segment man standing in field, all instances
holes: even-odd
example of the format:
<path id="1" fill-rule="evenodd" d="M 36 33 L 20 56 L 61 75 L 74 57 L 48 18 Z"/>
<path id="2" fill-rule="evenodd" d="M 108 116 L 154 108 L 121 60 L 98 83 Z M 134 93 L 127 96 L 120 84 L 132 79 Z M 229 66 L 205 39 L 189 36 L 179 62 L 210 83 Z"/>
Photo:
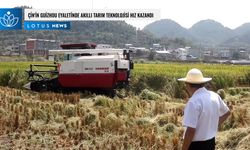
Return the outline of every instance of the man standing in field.
<path id="1" fill-rule="evenodd" d="M 184 112 L 183 125 L 185 128 L 183 145 L 181 150 L 215 150 L 215 138 L 219 125 L 226 120 L 226 119 L 230 114 L 229 108 L 225 104 L 217 93 L 207 90 L 204 86 L 205 83 L 211 81 L 213 78 L 204 78 L 202 72 L 196 68 L 190 70 L 187 74 L 185 78 L 183 78 L 177 80 L 185 82 L 187 91 L 190 97 L 186 104 Z"/>

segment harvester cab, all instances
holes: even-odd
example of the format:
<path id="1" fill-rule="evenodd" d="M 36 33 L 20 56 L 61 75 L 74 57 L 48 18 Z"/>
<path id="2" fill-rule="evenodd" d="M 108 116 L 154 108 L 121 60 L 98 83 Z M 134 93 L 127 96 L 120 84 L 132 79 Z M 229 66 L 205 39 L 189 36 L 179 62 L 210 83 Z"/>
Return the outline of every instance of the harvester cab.
<path id="1" fill-rule="evenodd" d="M 80 90 L 84 89 L 89 90 L 103 90 L 112 91 L 117 88 L 127 86 L 129 83 L 131 75 L 130 73 L 133 68 L 133 63 L 130 57 L 130 51 L 126 49 L 115 49 L 111 48 L 95 49 L 91 49 L 91 46 L 86 49 L 79 49 L 79 45 L 74 44 L 72 45 L 68 44 L 63 47 L 68 49 L 56 50 L 49 50 L 49 60 L 55 63 L 51 65 L 31 65 L 29 70 L 27 72 L 29 77 L 30 83 L 30 89 L 36 91 L 57 91 Z M 39 68 L 43 67 L 51 69 L 45 70 L 34 70 L 34 67 Z"/>

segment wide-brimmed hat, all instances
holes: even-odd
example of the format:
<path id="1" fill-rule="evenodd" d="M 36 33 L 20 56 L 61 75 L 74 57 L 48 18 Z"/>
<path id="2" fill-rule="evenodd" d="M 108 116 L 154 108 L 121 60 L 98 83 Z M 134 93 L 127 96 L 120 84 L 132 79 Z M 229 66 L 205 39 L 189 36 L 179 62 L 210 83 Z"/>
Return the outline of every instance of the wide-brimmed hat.
<path id="1" fill-rule="evenodd" d="M 205 83 L 212 80 L 212 78 L 209 78 L 203 77 L 203 75 L 201 71 L 198 69 L 194 68 L 190 70 L 189 70 L 185 78 L 181 78 L 177 80 L 180 81 L 181 81 L 194 84 L 200 84 Z"/>

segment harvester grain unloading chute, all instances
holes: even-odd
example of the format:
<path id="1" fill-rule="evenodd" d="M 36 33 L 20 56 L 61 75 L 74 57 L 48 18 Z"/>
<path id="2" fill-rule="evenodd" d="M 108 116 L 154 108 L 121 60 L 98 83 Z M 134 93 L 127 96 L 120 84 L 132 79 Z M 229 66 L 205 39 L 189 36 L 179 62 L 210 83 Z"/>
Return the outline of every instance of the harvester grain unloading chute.
<path id="1" fill-rule="evenodd" d="M 130 51 L 125 49 L 65 49 L 61 50 L 49 50 L 49 60 L 58 60 L 58 62 L 54 64 L 50 65 L 31 65 L 29 70 L 27 72 L 29 77 L 30 83 L 30 89 L 36 91 L 57 91 L 80 90 L 84 89 L 91 90 L 103 90 L 112 91 L 118 87 L 125 86 L 129 84 L 130 78 L 130 72 L 133 67 L 133 63 L 130 59 Z M 35 69 L 33 68 L 46 68 L 45 70 Z"/>

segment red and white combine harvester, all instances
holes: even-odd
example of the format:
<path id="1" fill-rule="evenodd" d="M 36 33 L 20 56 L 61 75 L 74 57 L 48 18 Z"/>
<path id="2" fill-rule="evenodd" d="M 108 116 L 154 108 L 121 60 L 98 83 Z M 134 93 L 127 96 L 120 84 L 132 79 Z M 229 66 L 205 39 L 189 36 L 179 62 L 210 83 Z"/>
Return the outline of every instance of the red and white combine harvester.
<path id="1" fill-rule="evenodd" d="M 130 51 L 126 49 L 100 48 L 92 49 L 96 47 L 94 44 L 86 43 L 81 44 L 67 44 L 61 45 L 62 50 L 49 50 L 49 61 L 56 61 L 51 65 L 43 65 L 31 64 L 30 68 L 27 72 L 29 76 L 30 83 L 25 86 L 30 88 L 31 90 L 40 92 L 41 91 L 51 91 L 60 92 L 76 90 L 86 90 L 113 92 L 116 88 L 128 85 L 130 80 L 130 72 L 133 67 L 133 63 L 130 59 Z"/>

